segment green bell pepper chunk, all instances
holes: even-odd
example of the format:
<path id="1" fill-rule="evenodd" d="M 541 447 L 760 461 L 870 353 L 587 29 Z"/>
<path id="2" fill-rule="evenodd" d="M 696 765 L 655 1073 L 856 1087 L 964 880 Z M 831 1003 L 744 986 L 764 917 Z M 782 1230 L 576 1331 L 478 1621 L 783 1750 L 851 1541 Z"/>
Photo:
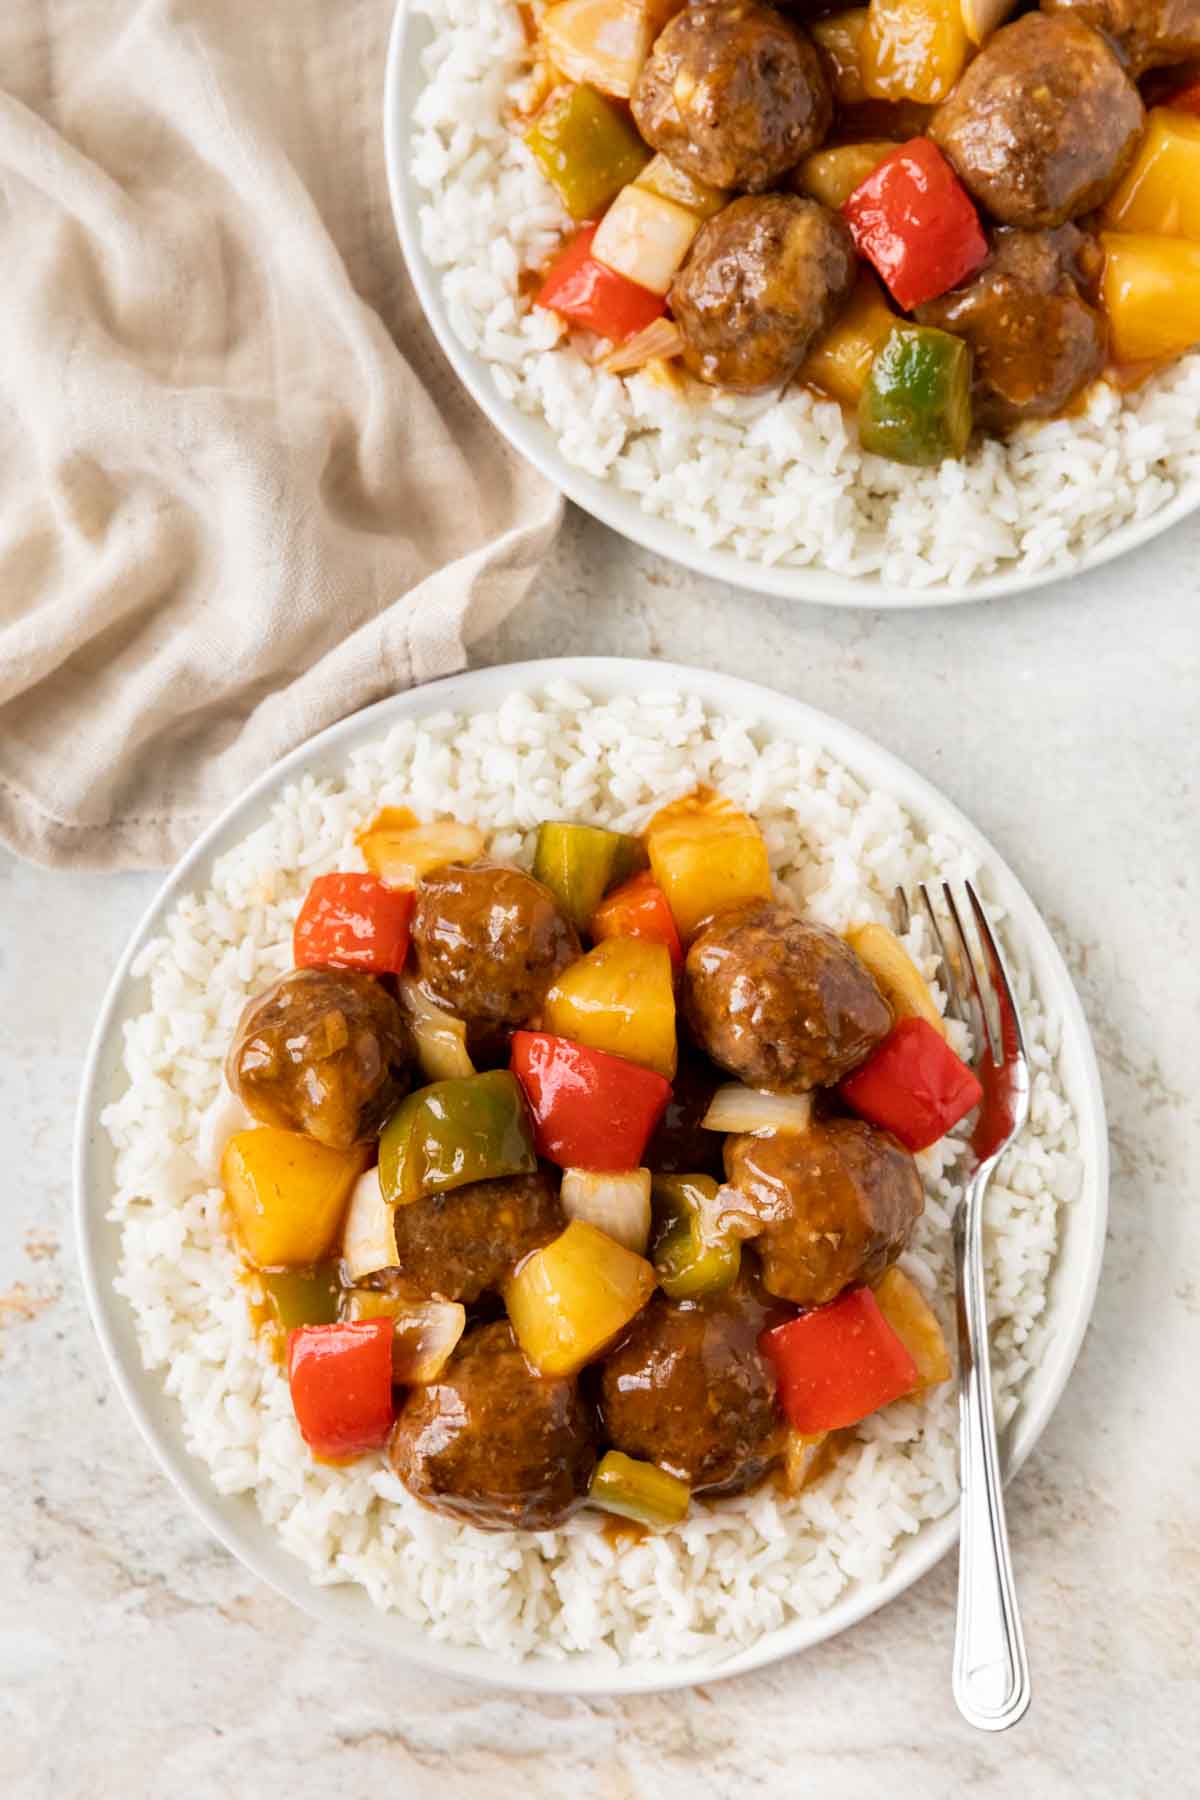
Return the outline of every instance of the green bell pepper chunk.
<path id="1" fill-rule="evenodd" d="M 902 324 L 893 329 L 874 358 L 859 404 L 860 445 L 866 451 L 909 465 L 932 466 L 965 453 L 972 431 L 972 351 L 963 340 L 936 328 Z"/>
<path id="2" fill-rule="evenodd" d="M 285 1332 L 304 1325 L 321 1325 L 337 1322 L 341 1290 L 336 1261 L 326 1261 L 307 1269 L 284 1269 L 262 1272 L 259 1277 L 266 1294 L 268 1304 L 280 1328 Z"/>
<path id="3" fill-rule="evenodd" d="M 650 1463 L 634 1459 L 620 1452 L 610 1450 L 602 1458 L 593 1475 L 588 1497 L 591 1505 L 652 1528 L 667 1527 L 681 1522 L 687 1515 L 690 1502 L 690 1489 L 687 1483 Z"/>
<path id="4" fill-rule="evenodd" d="M 560 87 L 551 94 L 526 133 L 526 143 L 573 218 L 580 221 L 599 218 L 622 187 L 635 180 L 652 156 L 633 126 L 593 87 L 581 85 Z"/>
<path id="5" fill-rule="evenodd" d="M 379 1143 L 379 1173 L 383 1196 L 390 1205 L 405 1205 L 429 1194 L 450 1190 L 473 1182 L 536 1172 L 537 1162 L 530 1122 L 520 1084 L 510 1071 L 500 1070 L 437 1082 L 408 1095 L 384 1128 Z"/>
<path id="6" fill-rule="evenodd" d="M 578 929 L 585 929 L 606 891 L 648 865 L 648 855 L 640 839 L 595 827 L 563 822 L 547 822 L 539 828 L 533 868 L 534 877 L 545 885 Z"/>
<path id="7" fill-rule="evenodd" d="M 739 1274 L 741 1253 L 739 1241 L 715 1245 L 704 1242 L 701 1232 L 702 1202 L 715 1200 L 718 1185 L 711 1176 L 697 1175 L 660 1175 L 653 1178 L 652 1197 L 656 1227 L 651 1256 L 663 1290 L 671 1300 L 692 1300 L 714 1296 L 731 1286 Z"/>

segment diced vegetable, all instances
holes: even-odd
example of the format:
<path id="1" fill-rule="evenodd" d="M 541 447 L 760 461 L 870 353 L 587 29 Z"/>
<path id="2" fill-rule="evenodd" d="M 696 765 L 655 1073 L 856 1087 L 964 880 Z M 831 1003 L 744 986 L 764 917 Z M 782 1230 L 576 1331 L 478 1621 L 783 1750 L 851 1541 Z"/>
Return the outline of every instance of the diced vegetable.
<path id="1" fill-rule="evenodd" d="M 267 1125 L 234 1134 L 227 1142 L 221 1164 L 222 1184 L 247 1254 L 259 1268 L 306 1267 L 321 1261 L 334 1245 L 349 1195 L 370 1154 L 366 1146 L 336 1151 L 306 1136 Z"/>
<path id="2" fill-rule="evenodd" d="M 355 1184 L 342 1228 L 342 1257 L 348 1279 L 357 1282 L 383 1269 L 394 1268 L 399 1260 L 394 1225 L 394 1208 L 383 1196 L 378 1166 L 365 1171 Z"/>
<path id="3" fill-rule="evenodd" d="M 1200 241 L 1200 119 L 1185 111 L 1156 106 L 1148 113 L 1146 130 L 1132 166 L 1104 209 L 1104 224 L 1116 232 L 1166 235 Z"/>
<path id="4" fill-rule="evenodd" d="M 711 186 L 679 167 L 663 154 L 657 154 L 637 177 L 635 185 L 682 207 L 703 222 L 724 208 L 730 196 L 725 191 Z"/>
<path id="5" fill-rule="evenodd" d="M 646 4 L 646 0 L 559 0 L 542 14 L 539 25 L 541 41 L 555 65 L 572 81 L 592 83 L 603 92 L 628 99 L 656 34 L 654 18 L 662 9 Z"/>
<path id="6" fill-rule="evenodd" d="M 311 1268 L 264 1271 L 258 1276 L 274 1323 L 285 1333 L 303 1325 L 321 1325 L 336 1321 L 341 1290 L 336 1262 L 325 1261 Z"/>
<path id="7" fill-rule="evenodd" d="M 539 827 L 532 874 L 547 887 L 578 929 L 584 929 L 608 888 L 647 863 L 645 850 L 637 838 L 591 826 L 562 822 L 546 822 Z"/>
<path id="8" fill-rule="evenodd" d="M 829 1432 L 802 1433 L 789 1428 L 785 1441 L 783 1475 L 785 1489 L 789 1495 L 797 1495 L 826 1465 L 830 1436 Z"/>
<path id="9" fill-rule="evenodd" d="M 805 158 L 796 171 L 795 182 L 800 191 L 813 197 L 832 210 L 839 210 L 862 183 L 897 146 L 892 140 L 871 140 L 817 150 Z"/>
<path id="10" fill-rule="evenodd" d="M 513 1035 L 512 1068 L 520 1081 L 533 1117 L 538 1154 L 561 1166 L 605 1170 L 638 1168 L 647 1144 L 671 1097 L 670 1083 L 653 1071 L 546 1033 L 521 1031 Z"/>
<path id="11" fill-rule="evenodd" d="M 893 1265 L 874 1288 L 876 1300 L 883 1315 L 913 1358 L 917 1372 L 917 1388 L 922 1389 L 945 1382 L 952 1375 L 952 1366 L 944 1335 L 938 1320 L 916 1285 L 903 1271 Z"/>
<path id="12" fill-rule="evenodd" d="M 867 23 L 861 39 L 862 79 L 867 96 L 889 101 L 911 100 L 923 104 L 936 104 L 945 99 L 964 71 L 971 49 L 960 0 L 870 0 Z"/>
<path id="13" fill-rule="evenodd" d="M 876 276 L 866 266 L 860 268 L 851 297 L 829 330 L 821 336 L 801 367 L 800 379 L 846 405 L 857 407 L 875 357 L 897 322 L 897 316 L 888 305 Z"/>
<path id="14" fill-rule="evenodd" d="M 835 1300 L 761 1334 L 760 1347 L 775 1367 L 782 1410 L 794 1431 L 807 1435 L 848 1427 L 913 1389 L 918 1379 L 914 1359 L 884 1317 L 870 1288 L 858 1287 L 847 1290 Z"/>
<path id="15" fill-rule="evenodd" d="M 542 1008 L 542 1021 L 547 1032 L 657 1071 L 669 1080 L 675 1073 L 677 1058 L 675 1003 L 671 957 L 665 945 L 640 939 L 614 938 L 600 942 L 592 951 L 566 968 L 547 991 Z"/>
<path id="16" fill-rule="evenodd" d="M 476 1073 L 466 1046 L 466 1026 L 464 1021 L 438 1008 L 428 997 L 415 979 L 406 976 L 399 984 L 400 996 L 411 1027 L 419 1066 L 430 1082 L 468 1076 Z"/>
<path id="17" fill-rule="evenodd" d="M 681 1522 L 687 1515 L 690 1503 L 690 1489 L 687 1483 L 650 1463 L 634 1459 L 618 1451 L 610 1450 L 603 1456 L 594 1473 L 587 1499 L 593 1506 L 651 1528 L 664 1528 Z"/>
<path id="18" fill-rule="evenodd" d="M 598 262 L 652 293 L 665 296 L 697 233 L 701 222 L 694 213 L 638 185 L 625 188 L 604 216 L 593 239 L 592 254 Z"/>
<path id="19" fill-rule="evenodd" d="M 601 360 L 599 366 L 608 373 L 625 374 L 644 369 L 653 374 L 652 365 L 662 365 L 664 361 L 678 356 L 683 346 L 682 333 L 673 319 L 662 316 L 625 343 L 614 347 Z"/>
<path id="20" fill-rule="evenodd" d="M 357 969 L 372 974 L 398 973 L 404 968 L 409 946 L 409 927 L 414 901 L 414 894 L 389 885 L 373 874 L 335 873 L 318 877 L 312 884 L 296 920 L 293 937 L 293 961 L 298 968 L 317 966 Z"/>
<path id="21" fill-rule="evenodd" d="M 654 878 L 666 897 L 683 940 L 691 936 L 700 923 L 716 910 L 750 900 L 771 897 L 771 881 L 767 847 L 755 822 L 714 791 L 704 787 L 662 809 L 652 818 L 645 834 Z"/>
<path id="22" fill-rule="evenodd" d="M 624 1171 L 603 1171 L 569 1168 L 564 1170 L 560 1192 L 562 1209 L 568 1220 L 579 1219 L 594 1226 L 628 1249 L 644 1255 L 649 1241 L 651 1225 L 651 1173 L 646 1168 Z"/>
<path id="23" fill-rule="evenodd" d="M 858 7 L 810 21 L 808 28 L 824 54 L 836 99 L 841 106 L 861 103 L 869 97 L 863 81 L 862 40 L 868 17 L 867 7 Z"/>
<path id="24" fill-rule="evenodd" d="M 913 1154 L 931 1146 L 978 1106 L 984 1094 L 974 1074 L 924 1018 L 902 1018 L 869 1058 L 839 1085 L 842 1098 L 860 1116 L 895 1135 Z"/>
<path id="25" fill-rule="evenodd" d="M 873 922 L 852 928 L 845 934 L 847 942 L 874 978 L 897 1018 L 923 1017 L 944 1039 L 946 1027 L 929 987 L 901 942 L 883 925 Z"/>
<path id="26" fill-rule="evenodd" d="M 504 1297 L 515 1335 L 528 1360 L 544 1375 L 570 1375 L 601 1354 L 642 1308 L 657 1284 L 651 1264 L 584 1221 L 574 1220 L 555 1241 L 529 1255 L 504 1287 Z"/>
<path id="27" fill-rule="evenodd" d="M 886 157 L 851 196 L 842 209 L 860 254 L 874 266 L 901 308 L 908 311 L 963 281 L 983 264 L 989 250 L 975 207 L 945 157 L 928 138 L 915 138 Z"/>
<path id="28" fill-rule="evenodd" d="M 590 254 L 597 227 L 589 225 L 570 242 L 551 268 L 535 300 L 536 306 L 556 312 L 561 318 L 619 344 L 641 332 L 664 313 L 666 303 L 661 295 L 653 294 L 606 267 Z"/>
<path id="29" fill-rule="evenodd" d="M 734 1082 L 717 1088 L 701 1124 L 704 1129 L 723 1133 L 752 1134 L 807 1131 L 811 1122 L 813 1101 L 812 1094 L 781 1094 L 750 1088 Z"/>
<path id="30" fill-rule="evenodd" d="M 1111 349 L 1118 363 L 1156 362 L 1169 360 L 1200 343 L 1200 244 L 1182 238 L 1143 234 L 1119 234 L 1103 232 L 1100 241 L 1106 256 L 1101 293 L 1110 325 Z"/>
<path id="31" fill-rule="evenodd" d="M 473 1182 L 535 1172 L 536 1159 L 531 1128 L 520 1085 L 509 1071 L 497 1070 L 435 1083 L 408 1095 L 384 1128 L 379 1141 L 379 1175 L 384 1198 L 393 1205 L 406 1205 L 428 1194 L 447 1191 Z"/>
<path id="32" fill-rule="evenodd" d="M 717 1197 L 717 1184 L 710 1176 L 698 1175 L 665 1175 L 654 1177 L 653 1188 L 656 1228 L 651 1254 L 658 1280 L 668 1297 L 677 1301 L 711 1297 L 729 1288 L 738 1277 L 741 1257 L 740 1243 L 734 1238 L 719 1243 L 707 1242 L 704 1232 L 705 1210 L 713 1207 Z"/>
<path id="33" fill-rule="evenodd" d="M 387 1319 L 393 1324 L 393 1381 L 399 1385 L 424 1385 L 437 1379 L 462 1336 L 466 1322 L 465 1306 L 456 1302 L 414 1300 L 379 1290 L 358 1288 L 345 1295 L 343 1306 L 344 1316 L 351 1320 Z"/>
<path id="34" fill-rule="evenodd" d="M 964 25 L 972 45 L 982 45 L 1005 21 L 1015 9 L 1016 0 L 960 0 Z"/>
<path id="35" fill-rule="evenodd" d="M 370 869 L 391 885 L 401 888 L 414 888 L 423 876 L 435 868 L 454 862 L 473 862 L 484 853 L 485 837 L 476 827 L 449 820 L 420 824 L 407 808 L 384 808 L 356 839 Z"/>
<path id="36" fill-rule="evenodd" d="M 388 1319 L 300 1327 L 288 1336 L 288 1374 L 293 1406 L 302 1437 L 314 1454 L 331 1459 L 346 1459 L 379 1447 L 385 1442 L 393 1423 L 392 1322 Z"/>
<path id="37" fill-rule="evenodd" d="M 594 912 L 588 924 L 589 933 L 597 942 L 613 938 L 627 938 L 662 944 L 667 948 L 673 968 L 677 971 L 683 967 L 683 949 L 671 910 L 665 895 L 650 870 L 645 870 L 611 892 Z"/>
<path id="38" fill-rule="evenodd" d="M 597 218 L 626 184 L 634 180 L 651 156 L 632 124 L 594 88 L 585 84 L 561 86 L 551 94 L 524 135 L 526 143 L 573 218 L 580 221 Z"/>
<path id="39" fill-rule="evenodd" d="M 972 352 L 964 340 L 933 327 L 897 324 L 876 356 L 859 402 L 859 435 L 863 450 L 909 465 L 934 466 L 948 458 L 959 458 L 965 453 L 972 431 Z"/>

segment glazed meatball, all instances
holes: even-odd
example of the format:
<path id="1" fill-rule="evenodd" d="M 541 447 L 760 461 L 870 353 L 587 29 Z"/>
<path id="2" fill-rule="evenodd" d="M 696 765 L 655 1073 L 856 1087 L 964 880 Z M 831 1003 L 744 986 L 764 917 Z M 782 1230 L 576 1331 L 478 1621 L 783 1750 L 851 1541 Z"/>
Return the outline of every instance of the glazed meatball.
<path id="1" fill-rule="evenodd" d="M 1043 12 L 1073 16 L 1110 38 L 1135 77 L 1153 68 L 1200 57 L 1200 0 L 1042 0 Z"/>
<path id="2" fill-rule="evenodd" d="M 556 1191 L 544 1174 L 540 1173 L 476 1182 L 398 1207 L 394 1213 L 399 1285 L 407 1294 L 473 1304 L 483 1293 L 497 1291 L 525 1256 L 556 1238 L 567 1225 Z"/>
<path id="3" fill-rule="evenodd" d="M 801 1306 L 817 1306 L 832 1300 L 851 1282 L 876 1280 L 904 1249 L 925 1202 L 922 1183 L 913 1157 L 889 1134 L 857 1119 L 837 1118 L 817 1122 L 806 1132 L 728 1138 L 724 1149 L 728 1187 L 721 1199 L 736 1206 L 741 1230 L 747 1217 L 762 1231 L 755 1238 L 767 1291 Z"/>
<path id="4" fill-rule="evenodd" d="M 988 429 L 1002 430 L 1022 420 L 1055 416 L 1101 372 L 1105 361 L 1107 336 L 1103 315 L 1082 297 L 1078 283 L 1082 260 L 1098 259 L 1097 247 L 1071 224 L 1052 231 L 1030 232 L 1008 227 L 996 231 L 991 257 L 972 282 L 916 309 L 917 320 L 962 337 L 974 351 L 975 408 L 977 420 Z"/>
<path id="5" fill-rule="evenodd" d="M 602 1365 L 600 1403 L 604 1433 L 614 1447 L 631 1456 L 651 1461 L 703 1492 L 732 1494 L 753 1486 L 777 1460 L 782 1448 L 782 1425 L 776 1406 L 774 1373 L 758 1348 L 758 1336 L 771 1317 L 767 1308 L 744 1277 L 725 1294 L 706 1301 L 675 1303 L 658 1294 L 638 1317 L 625 1341 Z"/>
<path id="6" fill-rule="evenodd" d="M 1144 109 L 1136 89 L 1105 39 L 1071 16 L 1030 13 L 994 34 L 931 121 L 930 135 L 947 155 L 973 197 L 1001 223 L 1028 228 L 1056 227 L 1099 206 L 1114 189 L 1134 154 L 1144 121 Z"/>
<path id="7" fill-rule="evenodd" d="M 717 188 L 762 192 L 825 139 L 832 119 L 832 97 L 819 54 L 808 33 L 769 7 L 749 0 L 702 0 L 679 13 L 660 34 L 634 88 L 631 104 L 642 137 L 684 170 Z"/>
<path id="8" fill-rule="evenodd" d="M 240 1019 L 225 1065 L 228 1084 L 261 1123 L 305 1133 L 333 1149 L 372 1141 L 411 1084 L 413 1052 L 409 1030 L 397 1003 L 374 977 L 352 970 L 306 968 L 292 971 L 249 1002 Z"/>
<path id="9" fill-rule="evenodd" d="M 870 973 L 848 945 L 831 931 L 806 921 L 787 905 L 767 901 L 748 903 L 716 914 L 694 939 L 687 956 L 683 994 L 684 1012 L 696 1038 L 713 1060 L 750 1087 L 797 1093 L 834 1084 L 862 1062 L 892 1026 L 891 1011 Z"/>
<path id="10" fill-rule="evenodd" d="M 670 292 L 670 305 L 683 339 L 682 356 L 686 367 L 704 383 L 750 393 L 786 383 L 799 367 L 815 338 L 828 327 L 852 287 L 857 261 L 845 222 L 813 199 L 788 195 L 770 195 L 734 201 L 703 226 Z"/>
<path id="11" fill-rule="evenodd" d="M 573 1378 L 539 1376 L 528 1366 L 505 1319 L 469 1330 L 435 1383 L 410 1389 L 393 1429 L 389 1450 L 391 1463 L 409 1491 L 431 1508 L 483 1529 L 549 1529 L 561 1524 L 587 1491 L 595 1461 L 593 1418 Z"/>
<path id="12" fill-rule="evenodd" d="M 487 1033 L 519 1027 L 536 1011 L 555 976 L 581 953 L 578 935 L 547 889 L 529 875 L 512 867 L 482 863 L 466 866 L 448 865 L 427 875 L 418 888 L 412 923 L 412 937 L 419 980 L 435 1002 Z"/>

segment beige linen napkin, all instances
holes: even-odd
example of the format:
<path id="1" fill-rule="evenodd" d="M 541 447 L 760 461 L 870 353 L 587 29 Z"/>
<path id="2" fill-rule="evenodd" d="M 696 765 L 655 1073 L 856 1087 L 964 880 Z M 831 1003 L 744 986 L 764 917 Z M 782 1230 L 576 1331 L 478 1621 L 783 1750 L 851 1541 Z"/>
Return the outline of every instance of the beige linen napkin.
<path id="1" fill-rule="evenodd" d="M 498 621 L 524 591 L 559 518 L 559 499 L 501 444 L 440 359 L 407 281 L 388 206 L 381 145 L 382 80 L 392 0 L 4 0 L 0 10 L 0 838 L 37 861 L 106 867 L 159 865 L 180 852 L 214 810 L 271 761 L 315 730 L 384 693 L 461 667 L 468 641 Z"/>

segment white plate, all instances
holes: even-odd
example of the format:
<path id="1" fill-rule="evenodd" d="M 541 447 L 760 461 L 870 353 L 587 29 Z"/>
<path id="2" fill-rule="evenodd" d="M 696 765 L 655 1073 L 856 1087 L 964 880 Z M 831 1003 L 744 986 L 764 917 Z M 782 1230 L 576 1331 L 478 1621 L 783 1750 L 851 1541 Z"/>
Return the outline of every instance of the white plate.
<path id="1" fill-rule="evenodd" d="M 351 750 L 386 733 L 398 720 L 450 709 L 480 711 L 496 707 L 509 693 L 533 691 L 553 679 L 572 681 L 604 699 L 673 684 L 715 709 L 754 718 L 771 734 L 818 742 L 864 781 L 889 791 L 922 827 L 950 833 L 978 856 L 990 896 L 1006 909 L 1013 953 L 1030 969 L 1047 1008 L 1062 1020 L 1061 1073 L 1078 1121 L 1084 1176 L 1080 1197 L 1062 1214 L 1062 1241 L 1046 1311 L 1054 1330 L 1041 1364 L 1031 1375 L 1005 1446 L 1006 1472 L 1015 1470 L 1034 1446 L 1065 1386 L 1092 1310 L 1104 1243 L 1107 1200 L 1107 1135 L 1099 1078 L 1084 1016 L 1059 953 L 1031 900 L 985 839 L 929 784 L 869 739 L 808 706 L 738 679 L 653 661 L 574 658 L 482 670 L 392 697 L 328 729 L 266 773 L 209 828 L 176 867 L 129 942 L 106 997 L 85 1065 L 75 1144 L 76 1225 L 83 1276 L 92 1316 L 116 1382 L 152 1451 L 207 1527 L 249 1568 L 309 1613 L 375 1645 L 440 1671 L 535 1691 L 606 1693 L 661 1690 L 746 1671 L 827 1638 L 879 1608 L 928 1570 L 956 1540 L 957 1518 L 952 1515 L 926 1526 L 904 1545 L 884 1582 L 854 1588 L 819 1618 L 788 1624 L 733 1657 L 617 1668 L 581 1656 L 567 1663 L 513 1662 L 488 1651 L 445 1646 L 399 1618 L 376 1611 L 362 1587 L 316 1587 L 259 1517 L 251 1497 L 218 1495 L 205 1468 L 185 1447 L 179 1407 L 163 1393 L 161 1376 L 144 1371 L 128 1305 L 113 1290 L 120 1250 L 120 1228 L 106 1218 L 114 1188 L 113 1149 L 100 1123 L 101 1111 L 123 1091 L 123 1026 L 147 1005 L 146 982 L 130 978 L 131 963 L 183 894 L 209 885 L 213 863 L 263 822 L 286 784 L 309 772 L 318 778 L 340 775 Z"/>
<path id="2" fill-rule="evenodd" d="M 424 201 L 410 175 L 407 149 L 411 122 L 422 87 L 421 54 L 431 35 L 431 22 L 400 0 L 393 21 L 385 93 L 385 152 L 393 211 L 407 264 L 427 319 L 459 379 L 502 435 L 570 500 L 631 541 L 695 571 L 756 592 L 838 606 L 875 608 L 934 607 L 1028 591 L 1079 574 L 1147 543 L 1200 506 L 1200 482 L 1189 483 L 1171 502 L 1145 520 L 1130 521 L 1076 561 L 1072 568 L 1025 574 L 1015 570 L 956 586 L 928 588 L 891 586 L 877 576 L 847 577 L 816 568 L 785 568 L 743 559 L 727 549 L 707 549 L 687 530 L 650 514 L 614 484 L 591 476 L 562 456 L 555 437 L 544 420 L 527 415 L 499 394 L 486 361 L 463 345 L 451 329 L 439 275 L 422 249 L 418 217 Z"/>

